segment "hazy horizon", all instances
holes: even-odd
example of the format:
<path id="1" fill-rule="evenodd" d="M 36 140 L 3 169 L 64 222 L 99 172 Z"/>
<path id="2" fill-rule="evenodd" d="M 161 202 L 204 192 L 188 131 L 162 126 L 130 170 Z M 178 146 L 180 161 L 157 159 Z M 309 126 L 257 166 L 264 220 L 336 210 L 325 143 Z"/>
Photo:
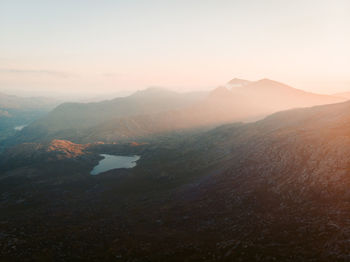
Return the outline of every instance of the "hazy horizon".
<path id="1" fill-rule="evenodd" d="M 282 82 L 299 89 L 316 93 L 331 94 L 350 91 L 350 16 L 350 2 L 344 0 L 330 1 L 265 1 L 156 1 L 141 2 L 133 1 L 73 1 L 48 2 L 44 1 L 5 1 L 0 2 L 0 91 L 26 95 L 33 94 L 71 96 L 84 94 L 89 97 L 102 94 L 121 93 L 125 94 L 151 86 L 160 86 L 180 91 L 210 89 L 223 84 L 235 77 L 256 81 L 262 78 L 269 78 Z"/>
<path id="2" fill-rule="evenodd" d="M 209 93 L 209 94 L 218 88 L 224 87 L 229 90 L 232 88 L 228 82 L 216 86 L 195 88 L 186 87 L 184 88 L 173 86 L 144 86 L 144 87 L 126 90 L 105 90 L 101 91 L 97 90 L 94 92 L 86 92 L 67 90 L 46 91 L 31 89 L 27 90 L 27 89 L 0 89 L 0 93 L 21 97 L 27 98 L 46 97 L 60 100 L 62 102 L 66 101 L 67 102 L 96 102 L 106 100 L 110 100 L 119 97 L 126 97 L 143 90 L 153 89 L 166 90 L 174 92 L 181 94 L 190 93 Z M 266 79 L 278 82 L 283 85 L 289 86 L 296 90 L 306 91 L 310 94 L 316 94 L 324 95 L 337 96 L 341 97 L 342 94 L 350 93 L 350 91 L 345 90 L 344 92 L 328 93 L 317 92 L 313 91 L 309 91 L 306 89 L 297 88 L 293 86 L 291 86 L 287 83 L 279 81 L 275 79 L 262 78 L 255 80 L 243 79 L 241 80 L 247 80 L 253 83 Z M 240 79 L 242 78 L 232 78 L 235 79 Z"/>

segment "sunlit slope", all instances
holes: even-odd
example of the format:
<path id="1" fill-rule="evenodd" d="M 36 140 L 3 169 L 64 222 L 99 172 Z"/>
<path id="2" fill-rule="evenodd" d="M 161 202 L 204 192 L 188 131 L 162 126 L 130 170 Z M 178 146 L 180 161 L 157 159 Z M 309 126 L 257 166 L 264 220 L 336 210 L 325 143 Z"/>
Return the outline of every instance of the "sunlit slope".
<path id="1" fill-rule="evenodd" d="M 350 102 L 333 105 L 319 106 L 313 108 L 292 110 L 275 114 L 259 122 L 238 126 L 227 125 L 211 131 L 192 143 L 187 143 L 194 151 L 193 156 L 202 156 L 203 163 L 218 162 L 215 158 L 218 154 L 221 159 L 220 169 L 212 172 L 212 176 L 179 192 L 178 202 L 161 214 L 168 217 L 179 217 L 178 223 L 184 214 L 188 215 L 185 225 L 177 230 L 187 230 L 189 236 L 207 232 L 216 232 L 211 237 L 212 248 L 216 250 L 222 245 L 222 252 L 228 260 L 254 261 L 257 257 L 274 257 L 280 261 L 291 261 L 290 258 L 302 261 L 341 261 L 347 258 L 348 242 L 350 227 L 349 221 L 350 199 L 349 189 L 350 185 Z M 199 244 L 201 252 L 205 253 L 207 243 L 204 241 Z"/>

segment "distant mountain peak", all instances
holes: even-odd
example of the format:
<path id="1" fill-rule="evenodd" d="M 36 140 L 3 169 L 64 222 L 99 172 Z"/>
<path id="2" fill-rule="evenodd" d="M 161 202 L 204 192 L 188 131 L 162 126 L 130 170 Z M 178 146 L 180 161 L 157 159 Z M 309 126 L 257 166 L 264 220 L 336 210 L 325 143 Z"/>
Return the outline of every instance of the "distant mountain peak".
<path id="1" fill-rule="evenodd" d="M 263 92 L 282 92 L 286 91 L 291 92 L 300 92 L 300 90 L 294 88 L 286 84 L 273 80 L 267 78 L 263 78 L 250 84 L 246 86 L 246 88 L 256 92 L 260 91 Z"/>
<path id="2" fill-rule="evenodd" d="M 238 78 L 235 78 L 231 80 L 226 84 L 230 87 L 235 87 L 239 86 L 239 87 L 247 85 L 251 83 L 251 81 Z"/>
<path id="3" fill-rule="evenodd" d="M 254 84 L 264 85 L 275 86 L 287 86 L 286 84 L 273 80 L 266 78 L 262 78 L 264 79 L 261 79 L 253 83 Z"/>

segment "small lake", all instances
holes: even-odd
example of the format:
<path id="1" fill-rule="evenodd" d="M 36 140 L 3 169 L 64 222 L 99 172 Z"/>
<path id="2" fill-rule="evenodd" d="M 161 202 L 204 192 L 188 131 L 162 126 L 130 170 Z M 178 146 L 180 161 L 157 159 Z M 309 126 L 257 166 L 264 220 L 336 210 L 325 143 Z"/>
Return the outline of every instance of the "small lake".
<path id="1" fill-rule="evenodd" d="M 16 131 L 20 131 L 25 127 L 28 125 L 21 125 L 19 126 L 15 126 L 14 129 Z"/>
<path id="2" fill-rule="evenodd" d="M 98 163 L 98 165 L 94 167 L 90 174 L 93 175 L 97 175 L 104 172 L 114 169 L 127 168 L 132 168 L 136 166 L 136 160 L 137 162 L 140 158 L 141 157 L 136 155 L 132 156 L 124 156 L 114 155 L 102 154 L 100 155 L 105 158 Z"/>

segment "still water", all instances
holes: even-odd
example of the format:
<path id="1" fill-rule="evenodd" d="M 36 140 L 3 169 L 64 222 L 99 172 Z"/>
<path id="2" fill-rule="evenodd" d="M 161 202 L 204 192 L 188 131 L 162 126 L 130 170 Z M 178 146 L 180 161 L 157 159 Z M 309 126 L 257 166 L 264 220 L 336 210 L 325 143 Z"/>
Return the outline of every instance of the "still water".
<path id="1" fill-rule="evenodd" d="M 132 156 L 123 156 L 115 155 L 101 154 L 102 157 L 104 157 L 93 169 L 91 172 L 91 175 L 97 175 L 104 172 L 114 169 L 127 168 L 132 168 L 136 166 L 136 160 L 137 162 L 140 158 L 141 157 L 136 155 Z"/>
<path id="2" fill-rule="evenodd" d="M 20 126 L 15 126 L 14 129 L 16 131 L 20 131 L 25 127 L 28 125 L 18 125 Z"/>

